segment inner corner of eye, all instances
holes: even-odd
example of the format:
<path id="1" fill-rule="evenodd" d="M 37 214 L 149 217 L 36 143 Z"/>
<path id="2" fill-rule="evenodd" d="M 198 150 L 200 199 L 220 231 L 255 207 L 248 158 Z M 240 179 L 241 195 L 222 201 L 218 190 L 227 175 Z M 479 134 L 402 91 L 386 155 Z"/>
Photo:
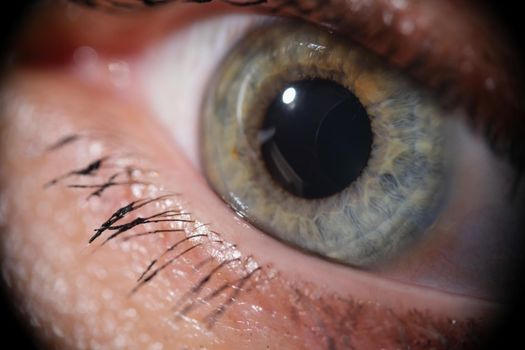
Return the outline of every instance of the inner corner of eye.
<path id="1" fill-rule="evenodd" d="M 280 22 L 256 31 L 249 32 L 228 52 L 214 74 L 214 79 L 207 89 L 201 116 L 200 149 L 204 173 L 213 189 L 244 217 L 265 232 L 296 247 L 353 266 L 368 267 L 396 254 L 417 238 L 436 217 L 446 182 L 443 175 L 447 166 L 445 147 L 447 135 L 434 101 L 399 74 L 394 74 L 375 60 L 364 50 L 308 25 Z"/>

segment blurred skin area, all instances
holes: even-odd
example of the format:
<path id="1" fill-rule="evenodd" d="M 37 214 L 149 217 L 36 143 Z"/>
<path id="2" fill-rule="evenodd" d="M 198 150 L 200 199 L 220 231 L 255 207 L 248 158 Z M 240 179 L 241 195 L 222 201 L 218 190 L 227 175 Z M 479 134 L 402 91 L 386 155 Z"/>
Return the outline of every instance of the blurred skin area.
<path id="1" fill-rule="evenodd" d="M 242 221 L 215 195 L 189 157 L 154 115 L 139 80 L 138 60 L 145 48 L 198 22 L 230 13 L 249 14 L 270 14 L 268 7 L 235 7 L 218 1 L 210 4 L 170 4 L 161 8 L 118 15 L 69 3 L 51 1 L 39 5 L 27 17 L 7 56 L 8 66 L 1 85 L 0 148 L 0 208 L 2 275 L 11 301 L 36 339 L 46 347 L 60 349 L 411 349 L 482 349 L 507 317 L 510 294 L 495 300 L 407 283 L 322 260 L 282 244 Z M 432 25 L 419 19 L 448 18 L 458 41 L 443 43 L 441 47 L 452 50 L 478 34 L 473 28 L 492 28 L 491 16 L 471 9 L 468 2 L 376 1 L 378 5 L 415 21 L 432 34 Z M 496 53 L 486 68 L 506 82 L 507 57 L 517 61 L 502 32 L 495 31 L 479 46 L 493 45 L 503 58 Z M 129 239 L 115 239 L 101 245 L 118 224 L 146 218 L 144 223 L 131 228 Z M 92 51 L 78 48 L 92 48 L 98 59 L 89 66 L 89 77 L 74 67 Z M 432 250 L 423 250 L 406 258 L 406 266 L 414 266 Z M 114 79 L 120 68 L 114 62 L 126 62 L 126 85 Z M 90 245 L 88 241 L 98 227 L 105 231 Z M 396 55 L 390 63 L 403 65 L 403 54 Z M 382 53 L 381 45 L 369 44 L 370 49 Z M 184 239 L 181 233 L 195 235 L 195 239 Z M 475 57 L 473 63 L 484 61 Z"/>

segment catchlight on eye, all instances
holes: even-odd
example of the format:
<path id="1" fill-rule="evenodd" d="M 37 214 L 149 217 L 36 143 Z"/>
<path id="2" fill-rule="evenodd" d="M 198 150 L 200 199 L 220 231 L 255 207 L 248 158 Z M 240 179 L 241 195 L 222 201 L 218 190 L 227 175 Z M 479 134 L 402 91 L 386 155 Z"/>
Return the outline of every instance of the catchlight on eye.
<path id="1" fill-rule="evenodd" d="M 203 168 L 210 183 L 218 194 L 244 217 L 265 232 L 297 247 L 353 266 L 370 266 L 396 254 L 424 233 L 425 229 L 439 214 L 440 201 L 446 188 L 447 164 L 445 146 L 447 142 L 447 127 L 435 101 L 400 73 L 387 67 L 373 55 L 335 36 L 310 26 L 294 23 L 274 23 L 261 30 L 252 31 L 231 50 L 219 68 L 204 104 L 201 142 Z"/>
<path id="2" fill-rule="evenodd" d="M 342 190 L 351 184 L 359 175 L 366 164 L 369 157 L 372 140 L 370 121 L 364 108 L 355 96 L 347 89 L 330 80 L 309 79 L 294 83 L 289 87 L 273 101 L 266 112 L 264 121 L 260 131 L 261 153 L 269 171 L 277 183 L 294 195 L 305 198 L 320 198 L 329 196 Z"/>

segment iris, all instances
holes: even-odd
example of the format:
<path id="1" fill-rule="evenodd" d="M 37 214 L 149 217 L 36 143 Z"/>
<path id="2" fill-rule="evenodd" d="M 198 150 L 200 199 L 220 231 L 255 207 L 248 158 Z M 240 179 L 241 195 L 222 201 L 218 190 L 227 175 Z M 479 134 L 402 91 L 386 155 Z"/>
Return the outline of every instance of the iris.
<path id="1" fill-rule="evenodd" d="M 250 32 L 229 52 L 218 69 L 203 103 L 201 149 L 203 170 L 212 187 L 237 212 L 263 231 L 294 246 L 352 266 L 369 267 L 402 252 L 408 245 L 422 236 L 428 226 L 437 218 L 448 180 L 448 154 L 445 146 L 450 137 L 446 120 L 438 103 L 421 88 L 368 52 L 334 35 L 305 24 L 273 22 Z"/>

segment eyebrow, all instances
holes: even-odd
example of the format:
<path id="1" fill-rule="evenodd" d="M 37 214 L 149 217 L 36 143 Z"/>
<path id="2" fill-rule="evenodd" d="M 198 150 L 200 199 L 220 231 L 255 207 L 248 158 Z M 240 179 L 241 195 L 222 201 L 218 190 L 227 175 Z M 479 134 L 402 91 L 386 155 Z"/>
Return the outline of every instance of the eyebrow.
<path id="1" fill-rule="evenodd" d="M 498 22 L 479 6 L 470 1 L 359 0 L 215 0 L 241 7 L 251 6 L 271 14 L 298 18 L 341 34 L 350 40 L 379 55 L 391 65 L 407 72 L 411 77 L 436 94 L 447 110 L 460 106 L 465 109 L 470 124 L 484 134 L 492 149 L 500 155 L 509 157 L 511 162 L 521 171 L 525 166 L 525 141 L 522 137 L 525 132 L 525 112 L 521 60 L 513 45 L 506 37 Z M 214 0 L 69 0 L 76 3 L 107 10 L 138 10 L 173 3 L 210 3 Z"/>

